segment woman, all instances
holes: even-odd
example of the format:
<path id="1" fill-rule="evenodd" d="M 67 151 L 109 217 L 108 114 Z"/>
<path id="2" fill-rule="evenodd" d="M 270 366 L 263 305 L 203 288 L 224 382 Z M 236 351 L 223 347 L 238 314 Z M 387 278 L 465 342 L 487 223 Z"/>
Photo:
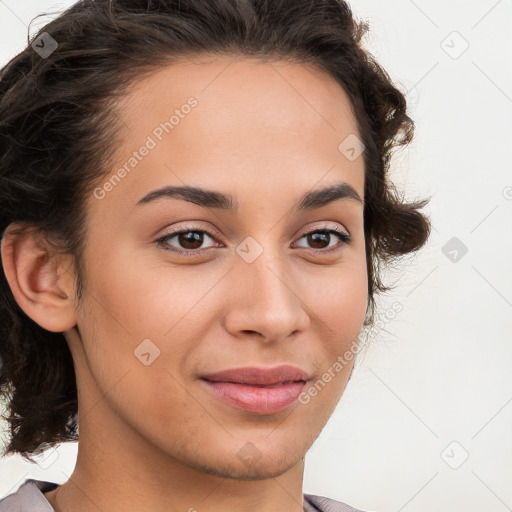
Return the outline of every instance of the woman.
<path id="1" fill-rule="evenodd" d="M 304 457 L 335 409 L 350 377 L 362 329 L 373 324 L 374 295 L 387 289 L 380 277 L 381 264 L 420 248 L 429 237 L 429 220 L 419 211 L 427 201 L 405 203 L 386 178 L 393 149 L 410 141 L 414 132 L 403 95 L 360 43 L 367 26 L 356 22 L 347 4 L 337 0 L 181 0 L 84 0 L 47 25 L 1 72 L 0 99 L 0 231 L 2 235 L 0 386 L 7 404 L 11 438 L 6 452 L 30 456 L 63 441 L 79 441 L 76 469 L 64 485 L 29 479 L 0 503 L 0 511 L 176 510 L 355 511 L 337 500 L 302 493 Z"/>

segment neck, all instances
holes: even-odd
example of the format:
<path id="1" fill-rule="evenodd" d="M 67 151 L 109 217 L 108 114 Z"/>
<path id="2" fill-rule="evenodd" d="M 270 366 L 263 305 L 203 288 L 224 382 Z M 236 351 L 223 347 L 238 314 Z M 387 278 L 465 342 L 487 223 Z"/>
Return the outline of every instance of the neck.
<path id="1" fill-rule="evenodd" d="M 262 512 L 303 511 L 303 495 L 302 486 L 304 466 L 304 457 L 279 475 L 275 473 L 275 461 L 270 460 L 269 466 L 259 464 L 257 470 L 241 464 L 239 459 L 234 456 L 232 466 L 221 464 L 209 466 L 205 458 L 201 458 L 201 446 L 194 447 L 195 459 L 184 457 L 180 460 L 161 446 L 157 446 L 132 428 L 110 409 L 105 397 L 97 396 L 82 397 L 79 406 L 79 431 L 80 439 L 76 467 L 67 482 L 45 495 L 56 512 L 124 511 L 139 512 L 145 511 L 160 512 L 171 510 L 193 512 L 224 512 L 231 509 L 240 512 Z M 205 451 L 212 447 L 204 446 Z"/>

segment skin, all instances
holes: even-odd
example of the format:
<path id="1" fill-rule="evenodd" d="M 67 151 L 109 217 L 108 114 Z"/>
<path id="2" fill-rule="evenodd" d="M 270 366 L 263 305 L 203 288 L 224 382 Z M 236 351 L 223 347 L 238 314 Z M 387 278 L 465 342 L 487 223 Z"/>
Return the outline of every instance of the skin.
<path id="1" fill-rule="evenodd" d="M 297 214 L 292 208 L 304 193 L 344 180 L 364 199 L 364 164 L 362 156 L 350 162 L 337 148 L 342 140 L 359 131 L 346 94 L 333 79 L 311 65 L 203 55 L 187 62 L 169 64 L 132 88 L 118 107 L 123 124 L 122 139 L 109 177 L 143 144 L 154 129 L 192 96 L 199 102 L 103 199 L 87 198 L 84 302 L 77 304 L 70 256 L 49 256 L 45 240 L 34 235 L 14 236 L 7 230 L 2 247 L 3 266 L 17 302 L 28 315 L 47 330 L 64 333 L 74 358 L 79 394 L 80 438 L 76 468 L 67 482 L 45 495 L 57 512 L 177 510 L 267 512 L 302 510 L 304 456 L 330 417 L 345 388 L 354 363 L 350 360 L 308 404 L 296 402 L 282 412 L 268 415 L 249 415 L 211 396 L 199 380 L 199 375 L 249 365 L 269 367 L 287 363 L 305 369 L 315 383 L 351 345 L 360 333 L 367 306 L 367 278 L 362 204 L 353 199 L 340 199 L 322 207 Z M 191 185 L 231 194 L 240 204 L 237 214 L 203 207 L 184 200 L 165 198 L 143 205 L 135 205 L 146 193 L 167 185 Z M 194 252 L 193 246 L 206 248 L 202 255 L 186 256 L 166 251 L 154 240 L 190 224 L 214 236 L 204 236 L 202 245 L 187 246 L 175 235 L 166 245 Z M 326 227 L 349 232 L 353 241 L 347 245 L 332 235 L 316 246 L 304 234 Z M 250 235 L 264 250 L 254 262 L 248 263 L 234 250 Z M 144 339 L 150 339 L 161 352 L 147 367 L 133 353 Z M 249 442 L 257 448 L 258 460 L 248 466 L 236 453 Z M 321 252 L 338 245 L 337 251 Z"/>

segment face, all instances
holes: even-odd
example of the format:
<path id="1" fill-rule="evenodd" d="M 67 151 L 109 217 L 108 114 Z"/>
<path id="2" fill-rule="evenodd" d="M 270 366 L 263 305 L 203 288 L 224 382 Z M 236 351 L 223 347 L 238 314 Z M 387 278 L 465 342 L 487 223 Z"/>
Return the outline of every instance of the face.
<path id="1" fill-rule="evenodd" d="M 280 475 L 301 460 L 326 423 L 347 384 L 354 358 L 343 356 L 355 346 L 364 320 L 368 298 L 363 215 L 364 173 L 363 157 L 349 158 L 338 147 L 348 137 L 360 137 L 347 95 L 335 81 L 310 65 L 204 56 L 163 68 L 133 88 L 118 107 L 124 130 L 114 166 L 88 199 L 84 294 L 76 319 L 81 341 L 70 343 L 76 366 L 81 404 L 90 403 L 90 410 L 80 418 L 81 430 L 92 424 L 105 440 L 128 431 L 133 449 L 152 449 L 188 467 L 233 478 L 266 478 Z M 267 370 L 283 365 L 299 368 L 303 375 L 276 374 L 291 382 L 273 387 L 210 383 L 203 378 L 224 370 L 251 367 Z M 102 396 L 101 407 L 91 407 Z M 174 187 L 187 187 L 179 195 Z M 331 193 L 317 193 L 333 186 Z"/>

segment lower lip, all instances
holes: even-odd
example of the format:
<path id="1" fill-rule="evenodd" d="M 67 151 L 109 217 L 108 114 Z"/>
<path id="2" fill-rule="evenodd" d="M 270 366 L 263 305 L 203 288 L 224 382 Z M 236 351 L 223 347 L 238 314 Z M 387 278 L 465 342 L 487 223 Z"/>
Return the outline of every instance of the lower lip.
<path id="1" fill-rule="evenodd" d="M 306 384 L 304 381 L 294 382 L 290 382 L 274 387 L 262 387 L 224 382 L 214 382 L 203 379 L 200 379 L 207 385 L 208 389 L 225 402 L 235 407 L 244 411 L 256 414 L 273 414 L 282 411 L 288 407 L 296 400 Z"/>

